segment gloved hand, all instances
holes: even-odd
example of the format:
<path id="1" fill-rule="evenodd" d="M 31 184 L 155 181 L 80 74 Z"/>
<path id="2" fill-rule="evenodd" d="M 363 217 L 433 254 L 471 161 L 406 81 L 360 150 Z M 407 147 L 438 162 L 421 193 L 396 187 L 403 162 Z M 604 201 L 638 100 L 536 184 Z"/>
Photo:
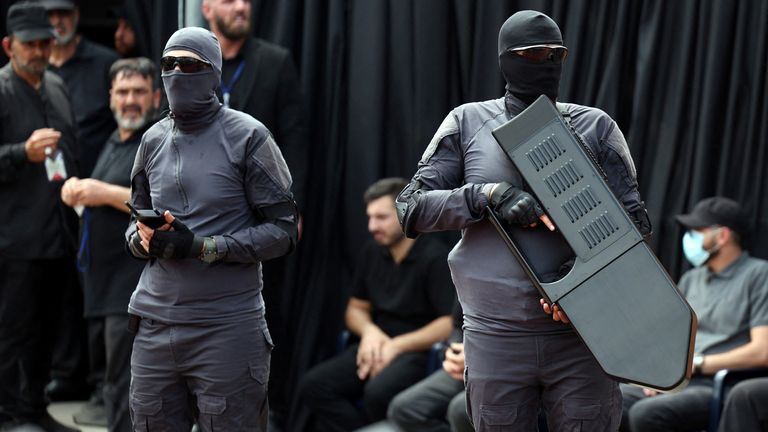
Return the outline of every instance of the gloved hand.
<path id="1" fill-rule="evenodd" d="M 153 235 L 149 244 L 149 256 L 166 259 L 171 258 L 186 258 L 199 256 L 202 250 L 203 241 L 203 237 L 198 237 L 193 234 L 186 225 L 182 223 L 176 218 L 171 224 L 173 230 L 165 231 L 155 230 Z"/>
<path id="2" fill-rule="evenodd" d="M 535 198 L 528 193 L 506 182 L 501 182 L 494 188 L 490 197 L 490 205 L 494 212 L 502 219 L 511 224 L 523 226 L 529 226 L 539 221 L 540 216 L 545 213 Z"/>

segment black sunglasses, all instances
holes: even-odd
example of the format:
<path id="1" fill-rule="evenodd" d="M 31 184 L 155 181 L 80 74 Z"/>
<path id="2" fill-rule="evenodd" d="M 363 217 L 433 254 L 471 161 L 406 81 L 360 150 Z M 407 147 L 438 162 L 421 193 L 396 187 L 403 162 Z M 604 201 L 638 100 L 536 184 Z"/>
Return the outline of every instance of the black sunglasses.
<path id="1" fill-rule="evenodd" d="M 510 50 L 510 52 L 527 60 L 532 63 L 541 64 L 546 62 L 561 63 L 567 56 L 567 48 L 563 47 L 530 47 L 530 48 L 514 50 Z"/>
<path id="2" fill-rule="evenodd" d="M 161 58 L 160 62 L 162 71 L 165 72 L 174 70 L 178 64 L 182 73 L 195 73 L 200 72 L 206 69 L 210 69 L 211 65 L 207 62 L 190 57 L 184 57 L 166 56 Z"/>

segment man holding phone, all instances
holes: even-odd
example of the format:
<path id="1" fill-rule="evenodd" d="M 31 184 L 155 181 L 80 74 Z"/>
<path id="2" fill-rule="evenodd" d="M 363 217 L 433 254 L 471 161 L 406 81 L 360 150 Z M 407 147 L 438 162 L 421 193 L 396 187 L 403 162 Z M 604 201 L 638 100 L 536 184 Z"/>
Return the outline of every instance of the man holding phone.
<path id="1" fill-rule="evenodd" d="M 43 7 L 35 3 L 17 2 L 8 9 L 7 26 L 8 35 L 2 39 L 3 50 L 10 60 L 0 71 L 0 430 L 7 430 L 24 423 L 33 425 L 48 431 L 72 431 L 57 422 L 46 411 L 47 402 L 43 390 L 48 379 L 53 337 L 49 334 L 62 313 L 59 308 L 63 285 L 76 281 L 77 276 L 73 263 L 76 214 L 61 204 L 59 197 L 62 179 L 77 172 L 77 151 L 74 116 L 64 83 L 47 69 L 53 42 L 54 32 Z"/>
<path id="2" fill-rule="evenodd" d="M 266 430 L 268 409 L 266 395 L 272 342 L 264 319 L 260 262 L 290 253 L 297 238 L 297 214 L 290 190 L 291 177 L 280 151 L 267 128 L 250 116 L 221 106 L 214 92 L 221 79 L 221 51 L 217 38 L 206 29 L 192 27 L 179 30 L 168 39 L 161 62 L 163 80 L 172 113 L 148 130 L 141 141 L 131 176 L 131 204 L 138 210 L 161 209 L 166 223 L 155 230 L 139 221 L 131 223 L 126 233 L 128 248 L 135 257 L 148 259 L 128 307 L 136 333 L 131 363 L 130 409 L 133 423 L 147 426 L 149 430 L 188 430 L 195 419 L 201 430 Z"/>
<path id="3" fill-rule="evenodd" d="M 155 83 L 155 66 L 147 58 L 134 58 L 116 61 L 109 70 L 111 80 L 110 103 L 118 127 L 105 143 L 90 178 L 73 177 L 66 181 L 61 192 L 63 203 L 82 210 L 82 232 L 78 260 L 84 283 L 84 313 L 88 323 L 91 358 L 91 373 L 104 373 L 98 379 L 103 382 L 103 399 L 96 397 L 74 416 L 76 422 L 83 424 L 106 424 L 110 431 L 131 431 L 127 397 L 130 378 L 129 363 L 133 337 L 125 329 L 128 302 L 143 268 L 143 263 L 126 255 L 121 238 L 128 217 L 125 202 L 130 197 L 129 180 L 137 149 L 144 131 L 153 124 L 160 101 L 160 92 Z"/>

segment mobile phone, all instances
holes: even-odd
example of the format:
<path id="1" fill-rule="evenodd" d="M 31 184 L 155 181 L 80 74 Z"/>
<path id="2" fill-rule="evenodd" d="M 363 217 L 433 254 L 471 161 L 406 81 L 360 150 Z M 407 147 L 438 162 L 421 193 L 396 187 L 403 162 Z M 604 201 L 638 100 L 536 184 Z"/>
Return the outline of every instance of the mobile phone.
<path id="1" fill-rule="evenodd" d="M 152 229 L 156 229 L 167 223 L 166 222 L 164 217 L 157 209 L 137 209 L 132 206 L 127 200 L 125 203 L 128 208 L 129 208 L 136 219 L 141 222 L 145 225 Z"/>

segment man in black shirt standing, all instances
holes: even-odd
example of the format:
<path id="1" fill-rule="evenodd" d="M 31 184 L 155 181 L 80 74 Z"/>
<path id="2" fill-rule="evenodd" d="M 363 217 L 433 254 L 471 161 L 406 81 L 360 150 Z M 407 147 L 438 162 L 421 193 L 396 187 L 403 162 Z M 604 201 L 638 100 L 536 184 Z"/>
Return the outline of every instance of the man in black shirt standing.
<path id="1" fill-rule="evenodd" d="M 62 285 L 75 278 L 74 257 L 74 230 L 76 226 L 76 214 L 63 206 L 59 198 L 61 179 L 75 174 L 75 133 L 74 118 L 63 82 L 53 74 L 46 71 L 54 35 L 43 8 L 36 4 L 16 3 L 9 9 L 7 23 L 9 34 L 2 42 L 4 51 L 11 61 L 0 70 L 0 326 L 0 431 L 21 423 L 32 423 L 48 431 L 71 431 L 48 416 L 43 390 L 48 374 L 51 341 L 48 332 L 52 323 L 57 321 L 59 297 Z"/>
<path id="2" fill-rule="evenodd" d="M 109 432 L 129 432 L 131 427 L 128 405 L 130 374 L 130 359 L 133 337 L 126 329 L 128 303 L 145 263 L 132 258 L 124 251 L 123 232 L 129 219 L 126 201 L 130 199 L 130 175 L 143 132 L 153 124 L 160 101 L 160 91 L 154 83 L 155 67 L 146 57 L 118 60 L 109 70 L 112 81 L 111 105 L 118 128 L 107 141 L 90 178 L 82 179 L 73 177 L 66 181 L 62 189 L 62 199 L 68 206 L 84 208 L 82 216 L 83 222 L 79 260 L 84 282 L 84 313 L 89 322 L 89 330 L 94 329 L 104 340 L 103 345 L 106 351 L 106 370 L 103 389 L 103 397 Z"/>
<path id="3" fill-rule="evenodd" d="M 448 248 L 437 238 L 422 235 L 418 240 L 405 238 L 399 225 L 393 199 L 408 184 L 405 179 L 391 178 L 380 180 L 369 187 L 364 196 L 368 218 L 368 228 L 375 240 L 366 245 L 358 264 L 346 313 L 346 326 L 359 340 L 337 356 L 313 368 L 301 380 L 299 391 L 302 399 L 314 414 L 320 430 L 349 431 L 385 418 L 389 402 L 395 395 L 423 378 L 427 369 L 428 351 L 433 344 L 448 337 L 452 329 L 451 313 L 455 295 L 447 263 Z M 355 402 L 361 398 L 365 412 L 360 412 Z"/>

